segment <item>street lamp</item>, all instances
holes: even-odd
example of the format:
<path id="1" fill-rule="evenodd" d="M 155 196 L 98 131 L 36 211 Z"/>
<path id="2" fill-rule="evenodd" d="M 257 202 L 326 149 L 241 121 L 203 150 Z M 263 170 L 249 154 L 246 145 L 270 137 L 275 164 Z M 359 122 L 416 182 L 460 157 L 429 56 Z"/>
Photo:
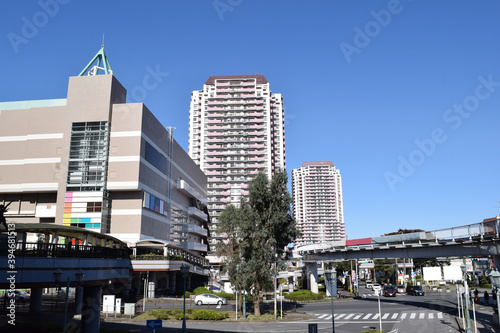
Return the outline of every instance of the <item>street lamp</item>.
<path id="1" fill-rule="evenodd" d="M 467 333 L 472 333 L 471 325 L 470 321 L 469 304 L 469 296 L 468 285 L 466 275 L 466 266 L 463 264 L 462 263 L 460 267 L 463 275 L 465 291 L 465 299 L 466 309 L 467 315 L 466 313 L 467 321 Z"/>
<path id="2" fill-rule="evenodd" d="M 329 270 L 325 271 L 325 277 L 327 281 L 330 285 L 331 302 L 332 316 L 332 332 L 335 333 L 334 314 L 334 305 L 333 300 L 334 294 L 333 296 L 334 290 L 334 285 L 336 284 L 337 274 L 335 268 L 331 269 L 333 270 Z"/>
<path id="3" fill-rule="evenodd" d="M 499 318 L 499 326 L 500 324 L 500 311 L 498 311 L 498 310 L 500 307 L 500 272 L 496 269 L 490 272 L 488 276 L 490 277 L 490 280 L 495 288 L 495 292 L 497 300 L 497 313 Z"/>
<path id="4" fill-rule="evenodd" d="M 68 273 L 66 289 L 65 304 L 64 318 L 63 327 L 63 333 L 67 332 L 66 331 L 67 313 L 68 305 L 68 301 L 70 282 L 70 278 Z M 57 270 L 53 272 L 54 280 L 56 282 L 56 286 L 58 287 L 62 277 L 63 273 L 60 268 L 57 268 Z M 83 280 L 84 274 L 84 273 L 81 269 L 75 274 L 76 278 L 77 286 L 80 286 Z"/>
<path id="5" fill-rule="evenodd" d="M 183 315 L 182 332 L 185 333 L 186 331 L 185 309 L 186 297 L 185 298 L 186 293 L 186 280 L 188 276 L 189 270 L 189 265 L 183 264 L 180 267 L 181 272 L 184 284 L 184 294 L 183 311 Z"/>

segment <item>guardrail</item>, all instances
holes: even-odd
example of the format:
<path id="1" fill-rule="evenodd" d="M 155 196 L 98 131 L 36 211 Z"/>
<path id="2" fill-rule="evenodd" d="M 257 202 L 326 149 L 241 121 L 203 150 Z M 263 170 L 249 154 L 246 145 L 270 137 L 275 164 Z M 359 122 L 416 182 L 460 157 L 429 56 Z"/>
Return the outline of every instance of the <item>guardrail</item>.
<path id="1" fill-rule="evenodd" d="M 18 242 L 16 245 L 16 249 L 15 253 L 16 257 L 65 257 L 88 258 L 101 258 L 124 259 L 129 259 L 132 252 L 129 248 L 114 248 L 86 245 L 62 244 L 42 243 Z M 5 256 L 8 254 L 6 248 L 0 248 L 0 256 Z"/>

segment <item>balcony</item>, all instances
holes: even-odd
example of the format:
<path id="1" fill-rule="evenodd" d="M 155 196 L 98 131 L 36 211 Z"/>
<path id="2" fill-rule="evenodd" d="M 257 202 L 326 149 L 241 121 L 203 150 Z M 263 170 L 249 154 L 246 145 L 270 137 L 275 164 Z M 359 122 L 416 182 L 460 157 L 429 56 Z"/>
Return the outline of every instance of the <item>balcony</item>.
<path id="1" fill-rule="evenodd" d="M 207 201 L 205 197 L 197 191 L 183 179 L 179 179 L 177 182 L 177 190 L 190 197 L 194 198 L 198 200 L 203 204 L 206 205 Z"/>
<path id="2" fill-rule="evenodd" d="M 207 245 L 205 244 L 193 242 L 182 242 L 181 245 L 184 249 L 198 251 L 202 252 L 206 252 L 207 250 Z"/>
<path id="3" fill-rule="evenodd" d="M 200 226 L 190 224 L 188 225 L 183 225 L 182 230 L 184 232 L 195 234 L 205 237 L 208 236 L 208 231 Z"/>

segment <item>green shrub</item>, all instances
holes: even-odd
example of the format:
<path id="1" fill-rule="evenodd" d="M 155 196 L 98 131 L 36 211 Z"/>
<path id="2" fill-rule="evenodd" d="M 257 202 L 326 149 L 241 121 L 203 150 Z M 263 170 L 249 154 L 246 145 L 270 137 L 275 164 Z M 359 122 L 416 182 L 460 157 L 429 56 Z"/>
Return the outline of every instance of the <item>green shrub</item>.
<path id="1" fill-rule="evenodd" d="M 228 293 L 224 292 L 220 292 L 218 293 L 213 293 L 213 294 L 230 300 L 234 300 L 235 298 L 235 294 Z"/>
<path id="2" fill-rule="evenodd" d="M 184 319 L 183 318 L 183 310 L 181 309 L 176 309 L 172 311 L 172 315 L 175 319 L 180 320 Z M 186 308 L 186 320 L 191 319 L 192 319 L 191 313 L 193 310 L 188 308 L 187 310 Z"/>
<path id="3" fill-rule="evenodd" d="M 322 285 L 319 285 L 318 287 L 318 291 L 320 292 L 324 292 L 322 293 L 326 292 L 326 287 Z"/>
<path id="4" fill-rule="evenodd" d="M 492 288 L 492 285 L 490 284 L 484 284 L 480 287 L 490 289 Z"/>
<path id="5" fill-rule="evenodd" d="M 192 293 L 196 295 L 206 293 L 210 293 L 210 291 L 205 287 L 198 287 L 194 289 Z"/>
<path id="6" fill-rule="evenodd" d="M 229 313 L 225 312 L 219 312 L 214 310 L 202 309 L 197 309 L 192 312 L 191 317 L 192 319 L 197 320 L 222 320 L 228 318 L 229 318 Z"/>
<path id="7" fill-rule="evenodd" d="M 383 330 L 381 331 L 377 329 L 370 329 L 366 331 L 362 331 L 361 333 L 384 333 L 385 331 Z"/>
<path id="8" fill-rule="evenodd" d="M 313 300 L 319 300 L 323 298 L 323 296 L 318 294 L 312 293 L 311 291 L 307 290 L 300 290 L 288 294 L 284 294 L 285 298 L 294 300 L 298 301 Z"/>
<path id="9" fill-rule="evenodd" d="M 158 310 L 152 309 L 154 310 L 149 310 L 148 313 L 156 318 L 156 319 L 167 320 L 169 319 L 169 315 L 173 314 L 172 313 L 172 310 L 168 309 L 156 309 Z"/>

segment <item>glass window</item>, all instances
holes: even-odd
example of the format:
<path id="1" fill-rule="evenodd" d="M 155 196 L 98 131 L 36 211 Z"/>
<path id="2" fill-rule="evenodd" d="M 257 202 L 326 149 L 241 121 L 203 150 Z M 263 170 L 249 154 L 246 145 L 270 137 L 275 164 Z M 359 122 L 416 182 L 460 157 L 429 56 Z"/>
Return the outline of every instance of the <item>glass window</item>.
<path id="1" fill-rule="evenodd" d="M 165 156 L 164 156 L 149 143 L 147 142 L 146 141 L 145 159 L 163 173 L 166 174 L 167 160 Z"/>

